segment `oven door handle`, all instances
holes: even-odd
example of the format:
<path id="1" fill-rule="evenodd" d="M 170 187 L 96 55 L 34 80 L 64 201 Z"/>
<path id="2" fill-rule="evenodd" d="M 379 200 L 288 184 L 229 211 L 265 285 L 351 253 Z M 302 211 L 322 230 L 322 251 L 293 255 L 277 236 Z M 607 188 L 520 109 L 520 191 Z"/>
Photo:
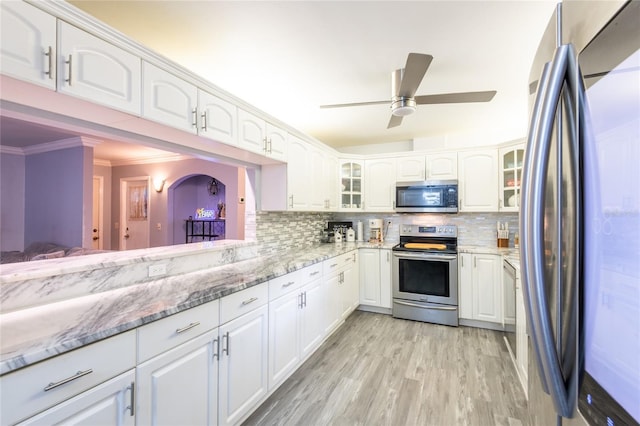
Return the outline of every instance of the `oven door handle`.
<path id="1" fill-rule="evenodd" d="M 402 301 L 395 299 L 393 302 L 397 304 L 412 307 L 416 307 L 426 309 L 438 310 L 449 311 L 454 311 L 458 308 L 454 307 L 437 306 L 429 305 L 421 305 L 421 304 Z"/>
<path id="2" fill-rule="evenodd" d="M 423 253 L 401 252 L 394 252 L 393 255 L 399 258 L 405 258 L 425 260 L 436 260 L 438 261 L 443 260 L 456 260 L 458 256 L 454 255 L 443 255 L 428 253 Z"/>

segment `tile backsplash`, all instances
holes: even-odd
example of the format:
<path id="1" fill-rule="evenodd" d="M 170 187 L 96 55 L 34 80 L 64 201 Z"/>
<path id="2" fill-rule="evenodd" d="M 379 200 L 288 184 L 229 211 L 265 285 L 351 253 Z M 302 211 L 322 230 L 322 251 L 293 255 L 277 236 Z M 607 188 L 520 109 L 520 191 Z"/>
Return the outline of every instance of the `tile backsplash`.
<path id="1" fill-rule="evenodd" d="M 400 214 L 299 212 L 256 212 L 255 217 L 256 240 L 260 243 L 260 250 L 262 255 L 276 253 L 281 250 L 299 249 L 311 245 L 320 243 L 327 221 L 353 221 L 355 230 L 357 221 L 363 221 L 365 240 L 369 234 L 368 219 L 384 219 L 385 241 L 390 243 L 399 242 L 399 229 L 401 223 L 453 224 L 458 226 L 458 245 L 496 246 L 496 224 L 499 220 L 502 224 L 508 221 L 510 233 L 510 247 L 514 247 L 514 237 L 519 225 L 517 213 L 499 213 L 495 212 L 479 213 L 435 214 Z"/>

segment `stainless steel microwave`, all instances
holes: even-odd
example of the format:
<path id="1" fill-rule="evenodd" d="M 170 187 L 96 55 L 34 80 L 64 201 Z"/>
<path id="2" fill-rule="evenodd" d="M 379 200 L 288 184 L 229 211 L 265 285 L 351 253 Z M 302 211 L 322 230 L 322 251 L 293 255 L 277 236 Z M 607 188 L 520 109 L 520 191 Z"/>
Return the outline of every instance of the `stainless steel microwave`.
<path id="1" fill-rule="evenodd" d="M 398 212 L 415 212 L 458 213 L 458 180 L 434 180 L 432 181 L 406 182 L 397 182 L 395 196 L 395 210 Z"/>

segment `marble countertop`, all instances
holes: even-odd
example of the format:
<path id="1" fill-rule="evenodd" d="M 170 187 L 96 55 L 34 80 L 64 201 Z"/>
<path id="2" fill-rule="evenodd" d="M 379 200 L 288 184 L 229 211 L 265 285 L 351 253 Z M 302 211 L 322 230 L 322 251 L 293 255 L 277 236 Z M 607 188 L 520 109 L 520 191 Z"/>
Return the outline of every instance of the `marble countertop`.
<path id="1" fill-rule="evenodd" d="M 184 274 L 168 276 L 148 282 L 91 293 L 69 299 L 0 314 L 0 374 L 5 374 L 31 364 L 100 340 L 261 283 L 361 247 L 371 247 L 366 243 L 343 243 L 312 246 L 306 250 L 252 258 Z"/>

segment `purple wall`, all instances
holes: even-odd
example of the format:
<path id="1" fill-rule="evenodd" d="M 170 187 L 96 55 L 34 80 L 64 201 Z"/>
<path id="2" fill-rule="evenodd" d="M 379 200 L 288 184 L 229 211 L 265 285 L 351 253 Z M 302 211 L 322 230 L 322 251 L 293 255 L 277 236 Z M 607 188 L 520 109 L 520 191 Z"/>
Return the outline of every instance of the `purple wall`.
<path id="1" fill-rule="evenodd" d="M 12 154 L 0 153 L 0 205 L 2 206 L 0 214 L 0 250 L 5 251 L 24 251 L 24 238 L 25 222 L 24 218 L 25 208 L 25 156 L 21 154 Z"/>
<path id="2" fill-rule="evenodd" d="M 85 199 L 91 200 L 92 167 L 93 149 L 89 147 L 76 147 L 30 155 L 25 158 L 25 247 L 34 242 L 51 242 L 71 247 L 78 246 L 90 247 L 90 234 L 84 237 L 83 228 L 91 225 L 91 217 L 92 207 L 91 202 L 84 204 Z"/>

